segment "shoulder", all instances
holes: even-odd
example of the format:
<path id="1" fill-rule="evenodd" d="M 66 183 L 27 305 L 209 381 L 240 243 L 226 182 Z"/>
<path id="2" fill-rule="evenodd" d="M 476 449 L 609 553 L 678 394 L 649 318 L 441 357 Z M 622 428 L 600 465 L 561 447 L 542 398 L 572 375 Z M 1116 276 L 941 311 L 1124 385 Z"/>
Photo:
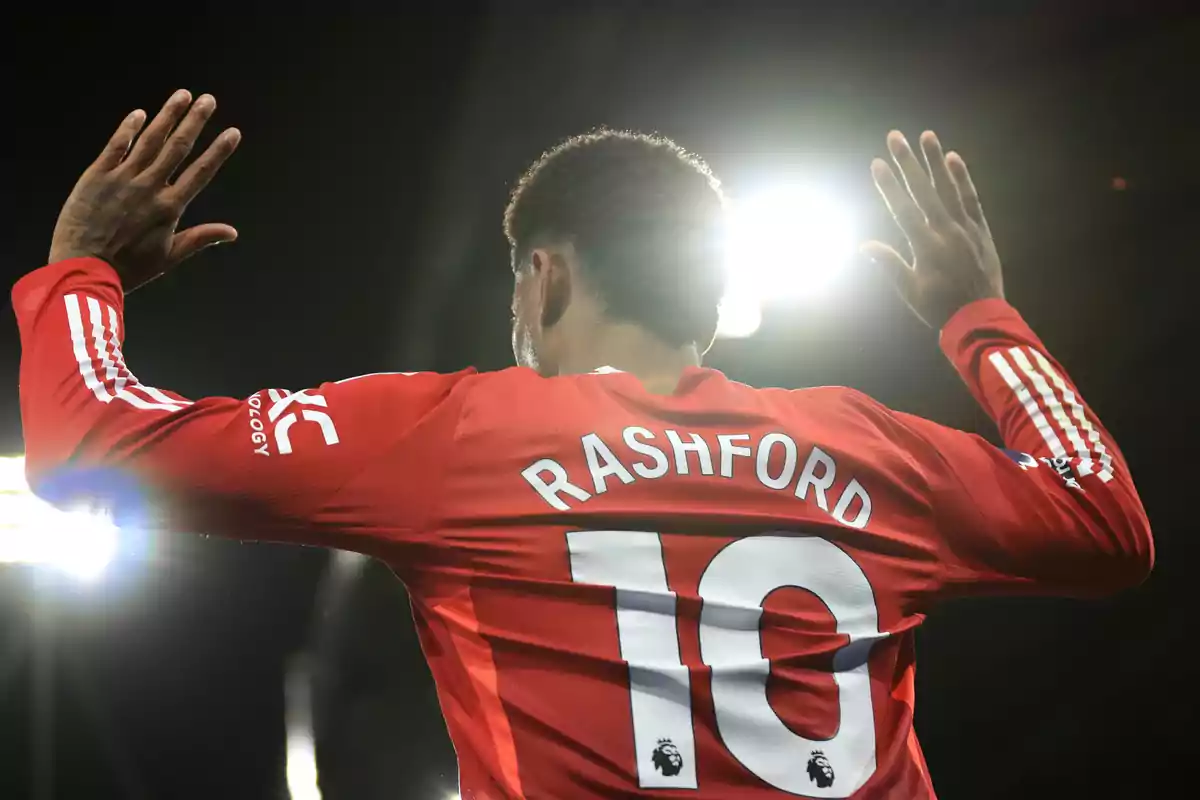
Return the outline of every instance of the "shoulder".
<path id="1" fill-rule="evenodd" d="M 791 391 L 796 403 L 832 408 L 843 409 L 848 412 L 873 416 L 886 416 L 892 414 L 889 408 L 869 395 L 859 390 L 842 386 L 822 386 Z"/>
<path id="2" fill-rule="evenodd" d="M 326 385 L 339 386 L 368 387 L 372 389 L 409 388 L 421 386 L 444 385 L 453 385 L 480 374 L 474 369 L 468 368 L 457 372 L 447 373 L 428 371 L 402 372 L 374 372 L 350 377 L 335 381 Z"/>
<path id="3" fill-rule="evenodd" d="M 311 393 L 324 398 L 318 403 L 348 409 L 369 416 L 383 416 L 396 422 L 402 422 L 414 416 L 423 417 L 433 412 L 450 413 L 451 408 L 458 409 L 475 384 L 485 376 L 473 369 L 449 373 L 431 372 L 383 372 L 363 374 L 323 384 Z"/>
<path id="4" fill-rule="evenodd" d="M 321 392 L 325 394 L 351 395 L 364 398 L 376 397 L 393 400 L 405 398 L 445 398 L 467 392 L 494 373 L 480 373 L 472 367 L 460 371 L 446 373 L 430 371 L 400 372 L 378 372 L 349 377 L 322 385 Z"/>
<path id="5" fill-rule="evenodd" d="M 527 396 L 532 390 L 552 391 L 556 388 L 567 389 L 574 383 L 570 378 L 544 378 L 531 369 L 523 367 L 512 367 L 500 370 L 482 372 L 472 368 L 450 373 L 432 372 L 379 372 L 346 378 L 323 386 L 322 391 L 350 392 L 367 395 L 396 396 L 440 395 L 464 398 L 470 395 L 484 395 L 492 402 L 518 392 Z"/>
<path id="6" fill-rule="evenodd" d="M 839 416 L 880 419 L 888 417 L 893 413 L 888 407 L 861 391 L 846 386 L 821 386 L 796 389 L 772 388 L 753 388 L 731 381 L 730 385 L 748 392 L 753 392 L 774 405 L 785 406 L 791 411 L 808 412 L 825 416 Z"/>
<path id="7" fill-rule="evenodd" d="M 811 420 L 813 424 L 833 435 L 864 442 L 882 442 L 907 448 L 918 446 L 923 439 L 911 424 L 912 419 L 909 415 L 896 411 L 862 391 L 844 386 L 823 386 L 794 390 L 772 389 L 759 391 L 772 393 L 778 398 L 777 402 L 785 405 L 793 417 Z"/>

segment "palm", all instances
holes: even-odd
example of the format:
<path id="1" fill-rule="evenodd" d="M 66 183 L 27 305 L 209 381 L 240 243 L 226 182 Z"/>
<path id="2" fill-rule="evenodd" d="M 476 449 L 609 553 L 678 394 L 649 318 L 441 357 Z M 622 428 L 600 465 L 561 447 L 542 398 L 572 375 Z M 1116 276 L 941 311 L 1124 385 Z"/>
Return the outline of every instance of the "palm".
<path id="1" fill-rule="evenodd" d="M 929 172 L 924 171 L 904 137 L 895 131 L 889 136 L 888 145 L 908 188 L 904 187 L 889 164 L 877 158 L 871 168 L 879 189 L 912 248 L 913 262 L 910 266 L 894 249 L 880 242 L 868 242 L 863 249 L 870 257 L 892 268 L 901 296 L 926 323 L 939 329 L 960 307 L 979 299 L 1003 297 L 1003 282 L 999 257 L 966 165 L 955 153 L 945 157 L 935 134 L 925 133 L 920 140 Z"/>

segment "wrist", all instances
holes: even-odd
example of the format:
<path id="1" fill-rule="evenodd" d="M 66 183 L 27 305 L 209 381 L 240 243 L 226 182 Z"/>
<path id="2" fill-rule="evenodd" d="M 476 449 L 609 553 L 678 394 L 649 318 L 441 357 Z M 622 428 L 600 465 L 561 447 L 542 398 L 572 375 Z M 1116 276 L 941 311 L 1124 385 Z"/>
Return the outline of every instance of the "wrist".
<path id="1" fill-rule="evenodd" d="M 1019 313 L 1001 296 L 992 296 L 978 299 L 965 304 L 952 314 L 939 329 L 939 339 L 944 349 L 948 342 L 966 339 L 976 330 L 987 327 L 997 320 L 1006 320 L 1015 316 L 1019 318 Z"/>
<path id="2" fill-rule="evenodd" d="M 82 248 L 52 248 L 46 266 L 65 264 L 69 262 L 93 262 L 86 268 L 91 269 L 96 267 L 96 263 L 103 266 L 99 268 L 103 273 L 107 273 L 124 294 L 123 284 L 125 283 L 125 277 L 119 270 L 112 259 L 106 257 L 94 251 Z M 83 267 L 83 264 L 76 263 L 74 267 Z"/>
<path id="3" fill-rule="evenodd" d="M 964 287 L 958 292 L 948 292 L 941 298 L 941 302 L 933 304 L 931 310 L 938 311 L 925 318 L 933 329 L 939 331 L 945 328 L 951 320 L 960 314 L 963 310 L 978 304 L 995 300 L 1006 302 L 1002 292 L 991 287 L 980 287 Z"/>
<path id="4" fill-rule="evenodd" d="M 76 258 L 95 258 L 111 264 L 108 260 L 98 253 L 92 250 L 77 248 L 67 248 L 61 249 L 52 247 L 50 251 L 48 263 L 52 264 Z"/>

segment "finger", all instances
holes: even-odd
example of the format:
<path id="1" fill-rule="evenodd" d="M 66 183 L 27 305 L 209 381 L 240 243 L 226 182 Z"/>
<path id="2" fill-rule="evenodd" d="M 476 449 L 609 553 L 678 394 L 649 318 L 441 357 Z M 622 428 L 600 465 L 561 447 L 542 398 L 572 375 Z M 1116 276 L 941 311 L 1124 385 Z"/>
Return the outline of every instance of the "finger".
<path id="1" fill-rule="evenodd" d="M 169 137 L 153 162 L 146 171 L 147 178 L 157 181 L 166 182 L 192 150 L 198 137 L 216 109 L 216 101 L 211 95 L 203 94 L 193 103 L 183 120 Z"/>
<path id="2" fill-rule="evenodd" d="M 967 216 L 983 227 L 987 228 L 987 223 L 983 212 L 978 194 L 969 172 L 968 168 L 961 156 L 955 152 L 951 152 L 946 157 L 946 163 L 956 186 L 961 203 Z"/>
<path id="3" fill-rule="evenodd" d="M 945 223 L 948 216 L 938 197 L 928 174 L 925 172 L 903 134 L 898 131 L 891 131 L 887 138 L 888 148 L 900 171 L 908 190 L 927 219 L 934 225 Z"/>
<path id="4" fill-rule="evenodd" d="M 877 241 L 869 241 L 862 244 L 859 249 L 860 253 L 885 270 L 896 284 L 902 295 L 907 297 L 915 279 L 915 271 L 900 254 L 887 244 Z"/>
<path id="5" fill-rule="evenodd" d="M 941 204 L 951 217 L 962 223 L 966 218 L 956 185 L 948 169 L 940 142 L 933 131 L 925 131 L 920 138 L 920 144 L 928 172 Z"/>
<path id="6" fill-rule="evenodd" d="M 160 111 L 141 134 L 125 162 L 129 169 L 140 172 L 154 161 L 171 131 L 173 130 L 191 103 L 191 94 L 186 90 L 178 90 L 169 98 Z"/>
<path id="7" fill-rule="evenodd" d="M 876 158 L 871 165 L 871 171 L 876 185 L 895 220 L 911 243 L 929 236 L 929 226 L 923 213 L 918 207 L 909 193 L 900 182 L 892 168 L 885 160 Z"/>
<path id="8" fill-rule="evenodd" d="M 193 256 L 201 250 L 214 245 L 236 241 L 238 233 L 232 226 L 220 223 L 207 223 L 191 227 L 175 234 L 172 239 L 168 263 L 174 265 Z"/>
<path id="9" fill-rule="evenodd" d="M 237 149 L 241 139 L 241 132 L 235 128 L 229 128 L 221 133 L 197 159 L 193 161 L 174 183 L 171 189 L 174 201 L 185 208 L 209 183 L 232 153 Z"/>
<path id="10" fill-rule="evenodd" d="M 118 166 L 129 151 L 131 145 L 145 121 L 145 112 L 139 109 L 130 113 L 121 123 L 93 165 L 96 169 L 110 170 Z"/>

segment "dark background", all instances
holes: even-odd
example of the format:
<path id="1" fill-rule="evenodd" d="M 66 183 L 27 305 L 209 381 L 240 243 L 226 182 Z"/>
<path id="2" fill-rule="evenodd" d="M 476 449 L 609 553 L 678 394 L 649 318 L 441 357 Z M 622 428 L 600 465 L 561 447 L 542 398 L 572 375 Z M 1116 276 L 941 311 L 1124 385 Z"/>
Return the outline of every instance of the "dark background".
<path id="1" fill-rule="evenodd" d="M 511 180 L 547 145 L 598 124 L 662 131 L 706 156 L 731 192 L 748 191 L 783 169 L 800 169 L 833 186 L 859 213 L 863 234 L 892 237 L 866 170 L 889 128 L 936 130 L 971 163 L 1005 262 L 1010 298 L 1070 370 L 1125 451 L 1155 528 L 1159 565 L 1145 587 L 1106 602 L 982 601 L 946 607 L 921 631 L 917 726 L 942 798 L 1180 796 L 1199 753 L 1191 559 L 1197 555 L 1190 503 L 1197 472 L 1193 381 L 1196 193 L 1200 188 L 1200 23 L 1188 3 L 742 2 L 475 3 L 390 13 L 352 4 L 91 6 L 87 15 L 29 6 L 4 21 L 0 52 L 3 206 L 0 264 L 9 281 L 42 264 L 58 207 L 78 175 L 131 107 L 154 109 L 178 86 L 217 95 L 219 122 L 243 129 L 244 145 L 189 217 L 232 221 L 242 237 L 129 298 L 127 357 L 142 379 L 189 394 L 247 394 L 265 386 L 299 387 L 369 371 L 507 366 L 509 269 L 499 218 Z M 319 742 L 327 798 L 442 798 L 454 785 L 454 762 L 399 585 L 379 566 L 321 615 L 313 599 L 328 558 L 318 550 L 161 536 L 90 587 L 19 568 L 0 568 L 0 798 L 276 798 L 284 795 L 284 663 L 317 640 Z M 989 431 L 935 346 L 935 336 L 908 315 L 878 274 L 852 267 L 826 304 L 773 310 L 755 339 L 719 344 L 709 363 L 746 382 L 790 386 L 838 383 L 860 387 L 890 405 L 961 427 Z M 8 322 L 0 341 L 3 393 L 0 444 L 20 453 L 15 326 Z"/>

